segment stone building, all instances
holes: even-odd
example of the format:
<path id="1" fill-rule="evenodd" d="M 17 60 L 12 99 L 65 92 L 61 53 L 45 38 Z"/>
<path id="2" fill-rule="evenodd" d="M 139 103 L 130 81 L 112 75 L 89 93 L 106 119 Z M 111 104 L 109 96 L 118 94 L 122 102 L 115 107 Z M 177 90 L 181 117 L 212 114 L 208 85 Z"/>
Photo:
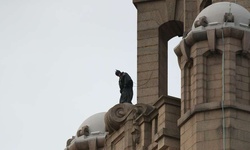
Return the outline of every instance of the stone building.
<path id="1" fill-rule="evenodd" d="M 137 104 L 133 105 L 128 103 L 118 104 L 111 108 L 105 113 L 97 114 L 91 117 L 84 122 L 77 131 L 77 135 L 68 140 L 66 150 L 146 150 L 250 150 L 250 144 L 250 57 L 250 0 L 234 0 L 230 1 L 208 0 L 132 0 L 138 12 L 138 45 L 137 52 L 138 56 L 137 69 L 138 78 L 137 83 L 142 86 L 138 86 Z M 181 99 L 173 97 L 168 95 L 167 79 L 168 74 L 167 53 L 168 49 L 167 44 L 169 40 L 176 36 L 184 37 L 174 50 L 177 56 L 181 73 Z"/>

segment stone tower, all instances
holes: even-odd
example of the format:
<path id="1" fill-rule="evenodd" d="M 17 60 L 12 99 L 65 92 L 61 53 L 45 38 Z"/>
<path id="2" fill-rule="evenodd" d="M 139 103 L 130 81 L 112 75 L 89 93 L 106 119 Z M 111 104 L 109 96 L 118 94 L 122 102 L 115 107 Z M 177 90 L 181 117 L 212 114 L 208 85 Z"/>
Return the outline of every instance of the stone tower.
<path id="1" fill-rule="evenodd" d="M 249 55 L 250 49 L 250 14 L 248 10 L 237 4 L 228 2 L 220 2 L 209 6 L 200 12 L 196 18 L 190 31 L 175 50 L 178 57 L 181 70 L 182 91 L 181 100 L 181 118 L 177 121 L 180 128 L 180 144 L 182 150 L 195 149 L 227 150 L 240 149 L 245 150 L 250 149 L 250 120 L 248 116 L 250 112 L 250 59 Z"/>
<path id="2" fill-rule="evenodd" d="M 137 81 L 138 85 L 137 94 L 137 104 L 133 105 L 128 103 L 118 104 L 108 110 L 103 117 L 105 124 L 105 131 L 102 127 L 92 131 L 91 126 L 97 124 L 99 119 L 93 121 L 91 125 L 86 122 L 77 130 L 77 135 L 68 140 L 66 150 L 149 150 L 246 150 L 250 149 L 250 121 L 249 117 L 250 113 L 250 37 L 250 0 L 233 0 L 229 1 L 215 0 L 132 0 L 137 9 L 138 19 L 138 43 L 137 53 L 138 57 L 137 68 Z M 180 43 L 175 49 L 181 71 L 181 99 L 169 96 L 167 92 L 168 90 L 167 72 L 168 68 L 167 59 L 168 61 L 168 41 L 175 36 L 179 36 L 184 37 Z"/>
<path id="3" fill-rule="evenodd" d="M 182 36 L 184 31 L 184 23 L 183 19 L 185 18 L 184 1 L 182 0 L 133 0 L 138 12 L 138 29 L 137 33 L 138 41 L 138 46 L 137 50 L 138 54 L 137 66 L 137 81 L 138 85 L 137 92 L 137 103 L 153 104 L 157 101 L 159 97 L 163 95 L 166 96 L 168 95 L 167 90 L 168 92 L 167 71 L 168 70 L 167 61 L 168 41 L 172 38 L 176 36 Z"/>

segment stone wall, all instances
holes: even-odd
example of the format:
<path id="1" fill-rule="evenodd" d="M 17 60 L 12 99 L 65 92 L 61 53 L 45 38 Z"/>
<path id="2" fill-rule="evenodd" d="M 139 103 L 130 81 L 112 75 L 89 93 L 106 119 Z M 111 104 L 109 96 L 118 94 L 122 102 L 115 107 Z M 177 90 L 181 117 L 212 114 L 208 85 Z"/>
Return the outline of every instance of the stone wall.
<path id="1" fill-rule="evenodd" d="M 161 95 L 167 96 L 168 87 L 167 86 L 167 50 L 168 52 L 167 44 L 168 40 L 175 36 L 183 36 L 183 1 L 171 0 L 167 1 L 163 0 L 150 0 L 146 1 L 142 0 L 133 0 L 134 3 L 137 9 L 138 15 L 137 38 L 138 42 L 137 55 L 137 71 L 138 77 L 137 81 L 138 85 L 137 92 L 137 99 L 138 103 L 152 104 L 156 102 Z"/>

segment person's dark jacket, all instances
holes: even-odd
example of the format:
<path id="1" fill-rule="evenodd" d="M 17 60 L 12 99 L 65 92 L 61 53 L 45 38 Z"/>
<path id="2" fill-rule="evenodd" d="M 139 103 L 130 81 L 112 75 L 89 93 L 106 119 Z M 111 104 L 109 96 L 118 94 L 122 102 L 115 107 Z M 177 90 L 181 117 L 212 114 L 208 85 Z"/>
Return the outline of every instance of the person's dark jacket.
<path id="1" fill-rule="evenodd" d="M 122 103 L 126 102 L 131 103 L 133 95 L 133 82 L 131 78 L 127 73 L 123 72 L 122 73 L 121 77 L 120 75 L 119 84 L 121 96 L 120 99 L 120 103 Z"/>

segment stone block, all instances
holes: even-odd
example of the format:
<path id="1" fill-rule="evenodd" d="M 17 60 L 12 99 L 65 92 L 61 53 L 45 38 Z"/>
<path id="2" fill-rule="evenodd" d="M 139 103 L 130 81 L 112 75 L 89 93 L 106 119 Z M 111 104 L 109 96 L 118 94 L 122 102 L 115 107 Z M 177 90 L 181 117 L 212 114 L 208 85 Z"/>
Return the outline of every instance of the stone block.
<path id="1" fill-rule="evenodd" d="M 237 88 L 243 91 L 249 91 L 249 83 L 241 82 L 237 82 L 239 83 L 236 83 Z"/>
<path id="2" fill-rule="evenodd" d="M 241 81 L 246 83 L 250 83 L 250 79 L 249 76 L 241 76 Z"/>
<path id="3" fill-rule="evenodd" d="M 138 68 L 137 68 L 139 72 L 148 71 L 157 70 L 159 66 L 158 67 L 158 62 L 152 62 L 148 63 L 138 64 Z"/>
<path id="4" fill-rule="evenodd" d="M 215 76 L 216 74 L 208 74 L 207 74 L 206 78 L 207 76 L 207 81 L 209 81 L 216 80 L 216 77 L 217 77 L 217 81 L 219 79 L 221 78 L 218 78 L 218 76 Z M 221 74 L 217 74 L 218 75 L 221 76 Z"/>
<path id="5" fill-rule="evenodd" d="M 172 138 L 166 137 L 164 137 L 158 141 L 158 148 L 156 149 L 161 150 L 165 150 L 169 147 L 175 148 L 179 148 L 180 143 L 179 140 Z"/>
<path id="6" fill-rule="evenodd" d="M 189 138 L 184 144 L 185 149 L 189 150 L 193 148 L 191 147 L 195 144 L 196 140 L 195 135 L 191 135 L 193 136 Z"/>
<path id="7" fill-rule="evenodd" d="M 221 97 L 222 95 L 222 88 L 218 88 L 214 90 L 214 96 L 217 97 Z"/>
<path id="8" fill-rule="evenodd" d="M 249 123 L 250 122 L 238 119 L 232 118 L 230 120 L 233 128 L 234 127 L 236 129 L 240 129 L 247 132 L 250 132 Z"/>
<path id="9" fill-rule="evenodd" d="M 148 79 L 142 80 L 138 80 L 138 81 L 137 85 L 136 85 L 138 89 L 142 89 L 147 88 L 154 87 L 158 86 L 158 79 L 156 78 L 150 78 Z"/>
<path id="10" fill-rule="evenodd" d="M 204 143 L 204 141 L 200 142 L 195 143 L 195 145 L 193 145 L 193 150 L 206 150 Z"/>
<path id="11" fill-rule="evenodd" d="M 137 20 L 141 22 L 141 21 L 145 21 L 152 20 L 152 14 L 151 16 L 152 12 L 151 11 L 148 11 L 140 13 L 139 12 Z"/>
<path id="12" fill-rule="evenodd" d="M 198 65 L 194 66 L 194 74 L 204 74 L 204 66 L 201 64 L 196 64 Z"/>
<path id="13" fill-rule="evenodd" d="M 195 142 L 197 143 L 205 140 L 205 132 L 195 132 L 194 135 L 194 137 L 196 141 Z"/>
<path id="14" fill-rule="evenodd" d="M 154 54 L 158 54 L 158 45 L 151 45 L 153 46 L 142 47 L 138 47 L 138 51 L 137 52 L 138 56 L 143 55 Z"/>
<path id="15" fill-rule="evenodd" d="M 217 128 L 219 129 L 212 130 L 204 131 L 205 139 L 203 140 L 207 141 L 212 140 L 217 140 L 222 138 L 222 134 L 221 130 L 222 132 L 221 128 Z"/>
<path id="16" fill-rule="evenodd" d="M 212 80 L 214 81 L 209 81 L 211 82 L 207 83 L 207 88 L 210 89 L 217 89 L 221 88 L 222 85 L 220 79 L 219 81 L 217 80 Z"/>
<path id="17" fill-rule="evenodd" d="M 207 71 L 205 71 L 209 74 L 221 74 L 221 65 L 218 65 L 214 64 L 216 65 L 207 66 Z"/>
<path id="18" fill-rule="evenodd" d="M 214 77 L 214 80 L 221 80 L 222 78 L 222 74 L 218 73 L 219 74 L 210 75 Z"/>
<path id="19" fill-rule="evenodd" d="M 222 139 L 218 140 L 213 140 L 201 142 L 204 144 L 204 148 L 208 150 L 221 150 L 223 147 L 223 143 Z"/>
<path id="20" fill-rule="evenodd" d="M 226 69 L 224 73 L 227 75 L 233 76 L 234 74 L 235 76 L 235 72 L 233 72 L 230 70 Z M 236 72 L 237 72 L 237 71 L 236 70 Z"/>
<path id="21" fill-rule="evenodd" d="M 237 66 L 236 69 L 237 74 L 244 76 L 246 76 L 246 72 L 247 74 L 249 69 L 246 67 L 241 66 Z"/>
<path id="22" fill-rule="evenodd" d="M 204 98 L 204 96 L 198 96 L 196 99 L 196 104 L 201 104 L 206 102 Z"/>
<path id="23" fill-rule="evenodd" d="M 237 118 L 236 116 L 237 119 L 245 121 L 249 123 L 250 125 L 250 120 L 249 113 L 248 112 L 240 111 L 236 111 Z"/>
<path id="24" fill-rule="evenodd" d="M 138 95 L 137 93 L 138 97 L 145 96 L 149 96 L 158 94 L 158 88 L 156 87 L 151 87 L 147 88 L 143 88 L 138 90 Z"/>
<path id="25" fill-rule="evenodd" d="M 225 92 L 230 92 L 234 94 L 236 93 L 236 84 L 232 83 L 225 83 Z"/>
<path id="26" fill-rule="evenodd" d="M 157 9 L 161 9 L 166 7 L 162 7 L 164 6 L 166 2 L 165 1 L 161 1 L 161 0 L 159 1 L 155 1 L 152 3 L 140 3 L 140 5 L 136 5 L 138 11 L 140 11 L 137 13 L 141 13 L 153 11 Z M 145 0 L 133 0 L 133 2 L 145 2 Z M 150 1 L 152 0 L 148 0 Z"/>
<path id="27" fill-rule="evenodd" d="M 138 31 L 138 40 L 147 39 L 151 38 L 155 38 L 158 37 L 159 33 L 158 29 L 152 29 L 148 30 L 144 30 Z"/>
<path id="28" fill-rule="evenodd" d="M 241 63 L 242 61 L 241 66 L 245 68 L 249 68 L 249 59 L 245 58 L 246 57 L 241 57 Z"/>
<path id="29" fill-rule="evenodd" d="M 222 118 L 222 114 L 221 110 L 215 110 L 211 111 L 208 111 L 204 113 L 205 116 L 205 120 L 209 120 L 218 119 Z"/>
<path id="30" fill-rule="evenodd" d="M 179 116 L 181 115 L 177 114 L 168 113 L 166 116 L 166 121 L 177 123 L 177 120 L 181 117 Z"/>
<path id="31" fill-rule="evenodd" d="M 138 47 L 143 47 L 154 46 L 158 45 L 158 38 L 150 38 L 146 39 L 138 40 Z"/>
<path id="32" fill-rule="evenodd" d="M 167 113 L 170 113 L 178 115 L 180 114 L 179 109 L 180 108 L 173 105 L 167 105 L 167 108 L 166 109 Z"/>
<path id="33" fill-rule="evenodd" d="M 149 95 L 142 96 L 141 92 L 142 92 L 139 88 L 137 91 L 137 103 L 151 104 L 152 105 L 156 102 L 159 96 L 157 95 L 159 94 Z"/>
<path id="34" fill-rule="evenodd" d="M 250 96 L 249 90 L 247 91 L 243 90 L 245 91 L 242 91 L 242 99 L 248 100 L 247 101 L 246 105 L 247 104 L 249 104 L 249 100 Z"/>
<path id="35" fill-rule="evenodd" d="M 221 119 L 210 119 L 212 120 L 208 120 L 197 122 L 196 125 L 196 130 L 197 132 L 202 131 L 213 130 L 219 128 L 221 125 Z"/>
<path id="36" fill-rule="evenodd" d="M 136 58 L 138 58 L 138 64 L 145 63 L 153 62 L 158 61 L 158 54 L 152 54 L 150 55 L 140 55 Z"/>
<path id="37" fill-rule="evenodd" d="M 225 92 L 225 100 L 235 100 L 236 98 L 236 97 L 235 93 L 227 92 Z M 219 97 L 217 98 L 220 100 L 222 99 Z M 220 98 L 220 99 L 219 99 L 219 98 Z"/>
<path id="38" fill-rule="evenodd" d="M 195 122 L 193 122 L 194 125 L 196 121 L 197 122 L 204 121 L 205 119 L 205 112 L 199 112 L 201 113 L 197 113 L 194 117 L 195 118 Z"/>
<path id="39" fill-rule="evenodd" d="M 232 140 L 233 139 L 238 140 L 246 142 L 249 142 L 250 140 L 250 132 L 248 132 L 238 129 L 232 128 L 230 132 Z"/>
<path id="40" fill-rule="evenodd" d="M 138 24 L 138 31 L 147 30 L 157 29 L 159 26 L 159 25 L 156 21 L 152 20 L 148 20 L 144 21 L 139 21 Z"/>
<path id="41" fill-rule="evenodd" d="M 235 139 L 231 139 L 230 141 L 231 149 L 240 150 L 249 150 L 250 149 L 250 145 L 249 141 L 245 142 L 247 141 L 243 141 Z"/>
<path id="42" fill-rule="evenodd" d="M 188 130 L 185 131 L 181 136 L 181 145 L 185 143 L 186 141 L 192 137 L 194 132 L 192 127 L 189 127 Z"/>
<path id="43" fill-rule="evenodd" d="M 153 79 L 158 77 L 158 70 L 152 70 L 148 71 L 142 71 L 138 72 L 137 78 L 138 76 L 138 82 L 140 82 L 142 80 L 146 80 Z"/>
<path id="44" fill-rule="evenodd" d="M 223 66 L 227 69 L 230 69 L 234 71 L 236 67 L 235 60 L 225 60 L 225 64 L 224 65 L 226 66 Z"/>

